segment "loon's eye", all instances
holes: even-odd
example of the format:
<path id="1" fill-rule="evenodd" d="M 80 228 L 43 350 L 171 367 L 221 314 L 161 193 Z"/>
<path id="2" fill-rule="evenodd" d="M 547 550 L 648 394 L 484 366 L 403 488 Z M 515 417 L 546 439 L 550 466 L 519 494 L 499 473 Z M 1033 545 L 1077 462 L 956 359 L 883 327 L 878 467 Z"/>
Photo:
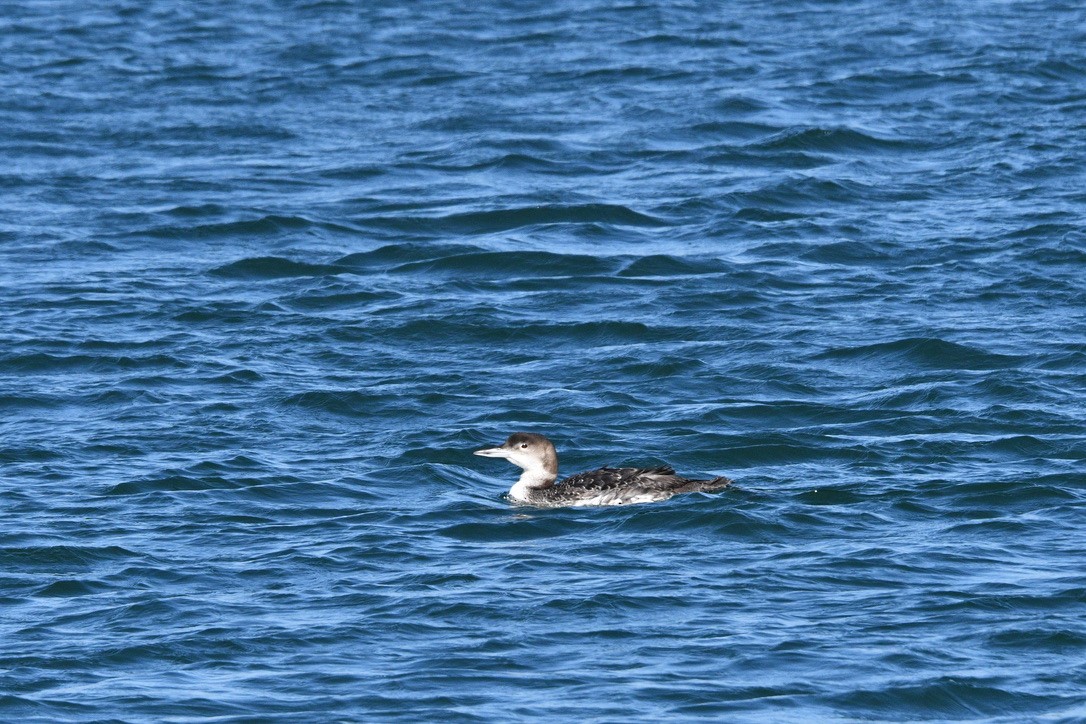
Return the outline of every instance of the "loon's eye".
<path id="1" fill-rule="evenodd" d="M 520 447 L 525 450 L 528 446 L 528 444 L 526 443 L 521 443 Z"/>

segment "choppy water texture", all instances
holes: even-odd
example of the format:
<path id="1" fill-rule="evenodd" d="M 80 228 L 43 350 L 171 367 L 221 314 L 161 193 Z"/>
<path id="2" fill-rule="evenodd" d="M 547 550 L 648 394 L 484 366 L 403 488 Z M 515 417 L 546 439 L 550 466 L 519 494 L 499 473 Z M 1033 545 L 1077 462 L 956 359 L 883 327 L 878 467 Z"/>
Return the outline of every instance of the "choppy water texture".
<path id="1" fill-rule="evenodd" d="M 384 3 L 380 2 L 78 3 L 61 0 L 1 6 L 0 230 L 0 718 L 10 721 L 651 720 L 1086 720 L 1086 226 L 1086 11 L 1080 2 L 732 2 Z M 519 429 L 546 433 L 557 442 L 566 474 L 607 463 L 673 464 L 684 475 L 729 475 L 734 490 L 618 509 L 518 510 L 502 497 L 516 476 L 510 465 L 469 455 Z"/>

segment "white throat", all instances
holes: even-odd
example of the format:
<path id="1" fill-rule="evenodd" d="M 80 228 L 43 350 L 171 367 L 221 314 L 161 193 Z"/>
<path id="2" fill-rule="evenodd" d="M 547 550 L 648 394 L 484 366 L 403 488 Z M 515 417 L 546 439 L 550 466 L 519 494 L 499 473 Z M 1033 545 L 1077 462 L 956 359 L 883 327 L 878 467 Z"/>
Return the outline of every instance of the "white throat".
<path id="1" fill-rule="evenodd" d="M 509 496 L 513 499 L 520 502 L 529 502 L 532 490 L 536 490 L 548 487 L 553 484 L 556 477 L 540 467 L 530 469 L 526 468 L 517 482 L 509 491 Z"/>

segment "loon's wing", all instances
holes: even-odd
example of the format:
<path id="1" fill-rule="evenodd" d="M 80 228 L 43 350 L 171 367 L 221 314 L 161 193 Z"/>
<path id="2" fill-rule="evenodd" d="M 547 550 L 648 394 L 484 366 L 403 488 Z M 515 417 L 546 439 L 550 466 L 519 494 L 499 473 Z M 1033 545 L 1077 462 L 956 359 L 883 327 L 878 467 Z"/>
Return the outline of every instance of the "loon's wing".
<path id="1" fill-rule="evenodd" d="M 674 481 L 682 481 L 668 465 L 654 468 L 617 468 L 607 467 L 577 474 L 559 482 L 559 486 L 584 490 L 608 490 L 616 488 L 637 487 L 645 487 L 649 489 L 666 489 Z"/>
<path id="2" fill-rule="evenodd" d="M 692 480 L 680 477 L 670 467 L 663 466 L 654 468 L 613 468 L 607 467 L 574 475 L 549 488 L 533 492 L 537 503 L 543 505 L 569 505 L 573 506 L 590 505 L 616 505 L 664 500 L 675 494 L 699 491 L 714 491 L 727 486 L 731 481 L 725 478 L 716 478 L 712 480 Z"/>
<path id="3" fill-rule="evenodd" d="M 674 493 L 719 490 L 732 482 L 723 476 L 709 480 L 696 480 L 679 477 L 670 466 L 661 466 L 653 468 L 613 468 L 607 467 L 574 475 L 560 482 L 556 487 L 570 493 L 577 491 L 604 491 L 622 489 L 647 493 L 654 492 L 669 492 Z"/>

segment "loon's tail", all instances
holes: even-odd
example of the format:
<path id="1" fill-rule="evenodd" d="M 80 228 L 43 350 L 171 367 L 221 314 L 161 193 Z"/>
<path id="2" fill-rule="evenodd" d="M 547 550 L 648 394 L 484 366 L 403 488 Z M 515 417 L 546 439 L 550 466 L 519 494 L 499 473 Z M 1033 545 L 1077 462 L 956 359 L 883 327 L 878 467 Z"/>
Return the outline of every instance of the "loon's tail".
<path id="1" fill-rule="evenodd" d="M 708 480 L 686 480 L 685 483 L 677 492 L 683 493 L 690 492 L 714 492 L 726 488 L 734 482 L 728 478 L 723 476 Z"/>

